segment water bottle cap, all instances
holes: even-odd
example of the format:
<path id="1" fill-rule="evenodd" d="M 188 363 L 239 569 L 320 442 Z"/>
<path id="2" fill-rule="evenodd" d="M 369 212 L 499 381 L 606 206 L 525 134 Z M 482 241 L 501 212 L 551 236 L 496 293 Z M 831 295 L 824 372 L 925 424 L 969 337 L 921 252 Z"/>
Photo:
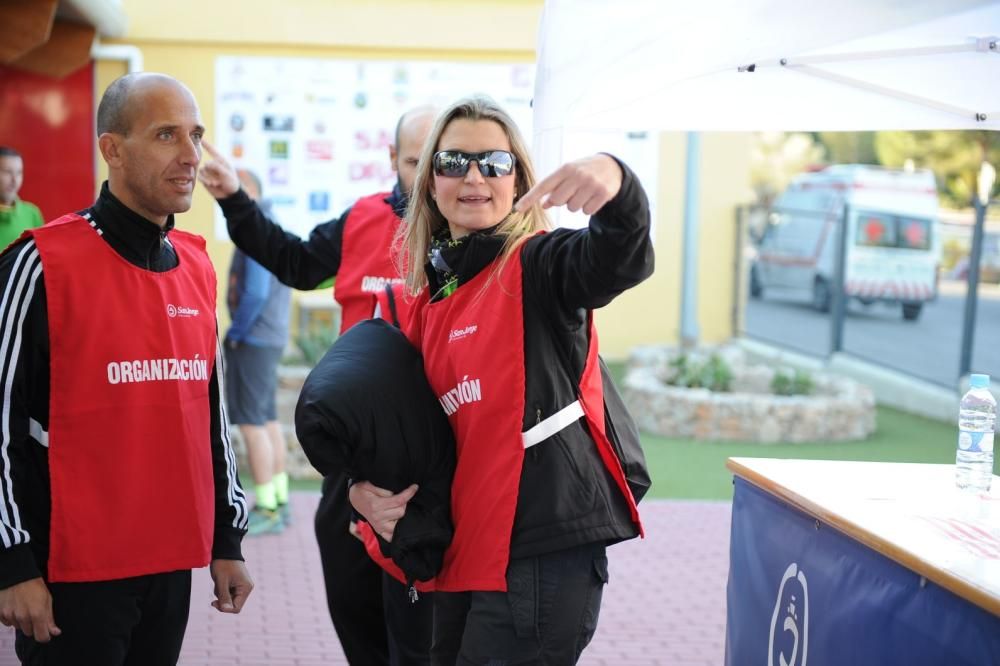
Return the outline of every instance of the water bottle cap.
<path id="1" fill-rule="evenodd" d="M 990 382 L 990 376 L 987 374 L 972 374 L 970 377 L 970 386 L 973 388 L 989 388 Z"/>

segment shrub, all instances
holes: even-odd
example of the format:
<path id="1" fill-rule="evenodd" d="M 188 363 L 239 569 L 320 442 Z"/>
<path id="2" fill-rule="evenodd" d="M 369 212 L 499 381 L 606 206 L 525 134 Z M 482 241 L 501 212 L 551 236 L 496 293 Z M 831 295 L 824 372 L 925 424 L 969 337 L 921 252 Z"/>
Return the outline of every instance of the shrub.
<path id="1" fill-rule="evenodd" d="M 667 378 L 666 383 L 677 386 L 692 388 L 705 388 L 717 392 L 729 392 L 732 379 L 732 371 L 726 361 L 716 354 L 712 354 L 708 359 L 702 362 L 691 358 L 685 352 L 670 361 L 672 372 L 671 376 Z"/>
<path id="2" fill-rule="evenodd" d="M 315 366 L 337 338 L 337 333 L 332 329 L 311 330 L 304 334 L 299 334 L 295 339 L 296 344 L 302 353 L 303 359 L 303 364 L 311 367 Z"/>
<path id="3" fill-rule="evenodd" d="M 774 375 L 771 382 L 771 389 L 774 394 L 787 396 L 798 395 L 810 395 L 815 387 L 811 376 L 807 371 L 801 370 L 795 370 L 793 374 L 780 369 L 775 371 Z"/>

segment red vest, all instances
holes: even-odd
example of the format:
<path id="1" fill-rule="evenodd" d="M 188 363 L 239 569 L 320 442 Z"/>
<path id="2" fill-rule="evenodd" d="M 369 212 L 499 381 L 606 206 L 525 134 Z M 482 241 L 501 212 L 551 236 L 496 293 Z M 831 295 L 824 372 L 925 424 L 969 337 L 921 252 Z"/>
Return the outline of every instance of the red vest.
<path id="1" fill-rule="evenodd" d="M 215 274 L 201 237 L 174 230 L 169 237 L 179 259 L 178 267 L 159 274 L 133 266 L 116 253 L 81 216 L 69 215 L 30 232 L 40 253 L 46 286 L 50 344 L 49 464 L 52 501 L 50 535 L 49 581 L 58 582 L 100 581 L 204 566 L 209 563 L 215 522 L 213 476 L 210 439 L 209 378 L 215 364 L 216 336 L 215 308 L 216 290 Z"/>
<path id="2" fill-rule="evenodd" d="M 404 331 L 407 327 L 408 323 L 415 300 L 406 293 L 405 283 L 399 282 L 391 285 L 376 294 L 378 309 L 378 316 L 392 324 L 397 325 Z"/>
<path id="3" fill-rule="evenodd" d="M 519 252 L 510 258 L 500 276 L 494 275 L 496 262 L 445 299 L 429 304 L 426 289 L 415 304 L 408 334 L 422 352 L 428 378 L 449 418 L 457 440 L 457 465 L 451 503 L 455 535 L 435 584 L 438 591 L 506 591 L 506 571 L 527 434 L 521 432 L 525 409 L 525 381 L 522 270 Z M 630 506 L 633 520 L 641 528 L 636 507 L 619 461 L 605 433 L 602 381 L 597 360 L 597 340 L 592 325 L 588 358 L 578 390 L 583 413 L 604 462 Z M 545 446 L 544 438 L 536 445 Z"/>
<path id="4" fill-rule="evenodd" d="M 385 199 L 390 193 L 379 193 L 358 200 L 352 208 L 345 222 L 343 230 L 340 267 L 334 285 L 334 297 L 342 307 L 341 333 L 360 321 L 373 317 L 377 294 L 383 291 L 386 283 L 402 282 L 399 272 L 392 259 L 392 249 L 394 236 L 401 221 Z"/>

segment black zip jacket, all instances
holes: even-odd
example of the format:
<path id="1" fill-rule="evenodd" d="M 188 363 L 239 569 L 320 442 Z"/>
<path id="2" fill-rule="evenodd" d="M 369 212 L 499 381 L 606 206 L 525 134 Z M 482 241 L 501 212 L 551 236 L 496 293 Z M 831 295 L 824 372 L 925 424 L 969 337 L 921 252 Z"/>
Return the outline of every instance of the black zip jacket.
<path id="1" fill-rule="evenodd" d="M 3 404 L 3 418 L 7 418 L 9 429 L 0 431 L 0 504 L 0 589 L 47 574 L 51 504 L 47 448 L 41 445 L 31 429 L 47 432 L 49 420 L 49 339 L 46 294 L 41 264 L 33 240 L 15 242 L 0 258 L 0 304 L 2 333 L 0 337 L 0 379 L 12 388 Z M 96 204 L 78 214 L 89 218 L 105 240 L 119 255 L 134 265 L 157 273 L 176 267 L 178 260 L 168 236 L 175 223 L 171 215 L 163 229 L 132 211 L 113 196 L 105 183 Z M 240 543 L 246 530 L 232 527 L 236 515 L 247 516 L 245 496 L 236 475 L 235 460 L 228 436 L 228 424 L 223 422 L 217 367 L 213 366 L 210 382 L 210 435 L 215 485 L 215 532 L 211 558 L 243 560 Z M 108 470 L 109 474 L 155 473 L 153 470 Z M 15 507 L 21 523 L 22 533 L 12 529 Z M 229 477 L 235 480 L 234 498 L 228 495 Z M 24 289 L 15 289 L 20 282 Z"/>
<path id="2" fill-rule="evenodd" d="M 229 197 L 217 200 L 226 219 L 230 238 L 237 247 L 277 277 L 283 283 L 299 290 L 311 290 L 328 278 L 335 277 L 340 269 L 344 227 L 352 209 L 347 210 L 339 217 L 317 225 L 306 240 L 286 231 L 267 217 L 255 201 L 241 189 Z M 397 184 L 385 200 L 401 218 L 405 214 L 407 201 Z M 373 248 L 373 251 L 382 252 L 385 248 Z"/>
<path id="3" fill-rule="evenodd" d="M 587 311 L 605 306 L 619 294 L 650 276 L 654 267 L 648 200 L 636 176 L 622 163 L 623 180 L 620 192 L 590 219 L 589 229 L 559 229 L 527 240 L 522 250 L 526 402 L 522 430 L 526 430 L 575 401 L 588 349 Z M 638 535 L 626 502 L 603 464 L 583 418 L 525 452 L 511 543 L 511 558 L 528 557 L 594 542 L 612 543 Z M 458 278 L 459 287 L 492 263 L 500 252 L 505 238 L 486 232 L 473 234 L 456 247 L 442 249 L 444 258 Z M 431 294 L 438 293 L 442 286 L 435 270 L 428 264 L 426 268 Z M 607 400 L 609 409 L 622 403 Z M 630 417 L 623 413 L 618 416 L 623 422 Z"/>
<path id="4" fill-rule="evenodd" d="M 416 482 L 420 487 L 396 525 L 391 544 L 379 538 L 382 553 L 391 558 L 410 580 L 426 580 L 437 574 L 453 534 L 449 502 L 456 452 L 451 426 L 427 380 L 421 356 L 399 329 L 378 318 L 360 322 L 341 335 L 310 373 L 303 386 L 295 411 L 296 434 L 309 460 L 324 476 L 345 474 L 397 493 Z"/>

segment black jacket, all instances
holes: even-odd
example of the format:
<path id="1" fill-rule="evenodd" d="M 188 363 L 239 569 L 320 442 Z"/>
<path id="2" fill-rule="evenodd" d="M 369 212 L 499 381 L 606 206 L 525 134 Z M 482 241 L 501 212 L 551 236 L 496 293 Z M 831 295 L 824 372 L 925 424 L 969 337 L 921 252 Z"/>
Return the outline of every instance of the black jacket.
<path id="1" fill-rule="evenodd" d="M 49 420 L 49 339 L 47 304 L 43 271 L 32 239 L 14 243 L 0 258 L 0 307 L 6 314 L 0 324 L 11 342 L 0 348 L 0 377 L 12 387 L 3 408 L 9 415 L 9 436 L 0 437 L 5 456 L 0 456 L 0 497 L 5 509 L 0 518 L 0 589 L 46 574 L 51 506 L 47 450 L 31 434 L 32 420 L 47 433 Z M 89 217 L 104 239 L 121 257 L 138 267 L 161 273 L 177 266 L 177 257 L 168 239 L 174 223 L 171 215 L 164 229 L 133 212 L 113 196 L 105 183 L 94 206 L 78 214 Z M 222 419 L 217 366 L 213 366 L 210 381 L 210 436 L 215 484 L 215 532 L 211 558 L 243 560 L 240 545 L 244 530 L 232 527 L 237 511 L 246 516 L 246 502 L 238 479 L 226 424 Z M 16 504 L 22 527 L 30 536 L 28 543 L 14 543 L 8 520 Z M 108 470 L 113 474 L 153 473 L 149 470 Z M 231 500 L 228 493 L 229 476 L 235 477 L 235 497 Z M 34 289 L 5 289 L 22 282 Z M 22 323 L 8 313 L 25 316 Z M 37 267 L 37 277 L 30 276 Z"/>
<path id="2" fill-rule="evenodd" d="M 347 210 L 339 217 L 317 225 L 306 240 L 284 230 L 268 218 L 258 204 L 241 189 L 229 197 L 217 200 L 227 221 L 229 235 L 237 247 L 272 273 L 284 284 L 300 290 L 313 290 L 326 279 L 337 276 L 340 267 L 344 228 L 351 210 Z M 399 216 L 405 214 L 406 200 L 397 185 L 385 200 Z M 384 252 L 384 248 L 376 248 L 372 251 Z"/>
<path id="3" fill-rule="evenodd" d="M 526 399 L 522 430 L 527 430 L 574 401 L 588 350 L 587 310 L 600 308 L 653 273 L 654 263 L 648 200 L 636 176 L 622 164 L 624 178 L 619 193 L 590 219 L 589 228 L 576 230 L 560 229 L 527 240 L 522 251 Z M 612 543 L 638 535 L 627 505 L 602 461 L 582 419 L 525 452 L 511 543 L 511 557 L 527 557 L 594 542 Z M 475 233 L 456 247 L 444 249 L 444 259 L 458 276 L 459 287 L 488 266 L 499 255 L 505 238 L 489 233 Z M 610 393 L 605 403 L 617 428 L 635 433 L 618 395 Z M 426 269 L 432 295 L 442 289 L 435 271 L 429 264 Z"/>
<path id="4" fill-rule="evenodd" d="M 410 580 L 426 580 L 438 573 L 453 532 L 450 517 L 450 488 L 455 466 L 455 444 L 450 425 L 426 378 L 420 354 L 397 328 L 380 319 L 362 321 L 341 335 L 309 375 L 301 391 L 295 414 L 296 434 L 310 462 L 323 475 L 345 474 L 356 480 L 365 480 L 396 493 L 416 482 L 421 487 L 408 504 L 405 516 L 397 522 L 391 544 L 380 539 L 383 553 L 392 558 Z"/>

